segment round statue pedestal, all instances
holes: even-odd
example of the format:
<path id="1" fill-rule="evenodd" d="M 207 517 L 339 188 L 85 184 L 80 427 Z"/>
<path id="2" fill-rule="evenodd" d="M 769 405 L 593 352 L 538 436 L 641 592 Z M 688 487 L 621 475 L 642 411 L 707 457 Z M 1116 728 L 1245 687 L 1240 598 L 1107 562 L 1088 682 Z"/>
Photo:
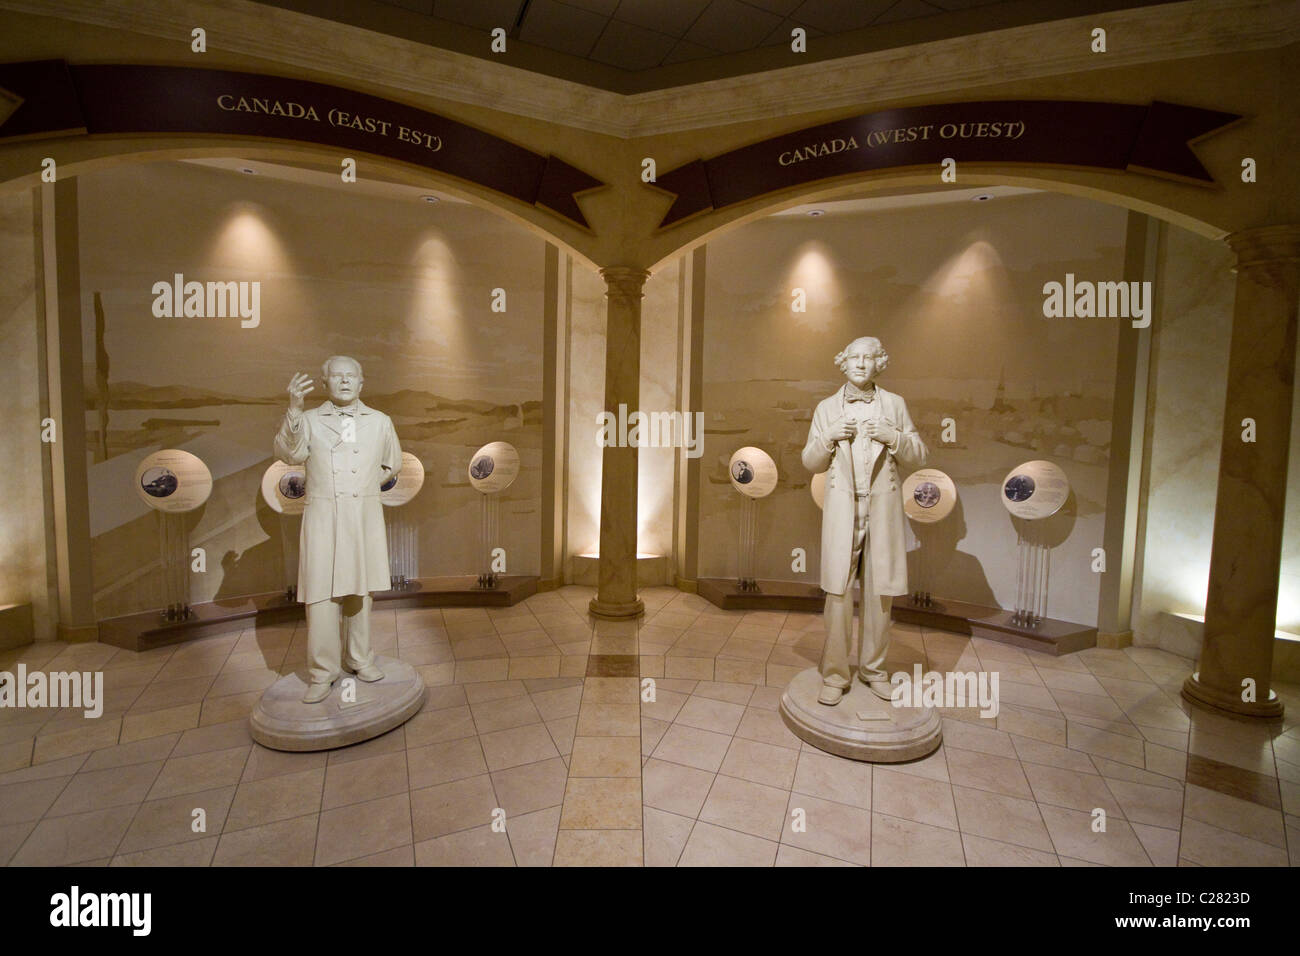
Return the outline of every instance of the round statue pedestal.
<path id="1" fill-rule="evenodd" d="M 876 763 L 902 762 L 926 756 L 938 748 L 942 740 L 940 718 L 933 708 L 898 707 L 875 696 L 867 686 L 855 678 L 848 693 L 834 707 L 821 704 L 816 701 L 822 687 L 822 679 L 817 667 L 811 667 L 797 674 L 787 687 L 780 700 L 780 713 L 784 722 L 795 735 L 816 748 L 845 758 Z"/>
<path id="2" fill-rule="evenodd" d="M 374 738 L 404 723 L 416 714 L 423 706 L 425 686 L 422 678 L 410 665 L 397 659 L 376 656 L 375 663 L 386 674 L 382 681 L 367 683 L 347 673 L 334 683 L 330 695 L 321 702 L 306 705 L 301 699 L 308 689 L 303 675 L 296 672 L 280 679 L 265 692 L 250 716 L 252 738 L 267 748 L 285 751 L 315 751 L 339 748 Z M 354 700 L 344 701 L 344 688 L 348 685 L 355 687 Z"/>

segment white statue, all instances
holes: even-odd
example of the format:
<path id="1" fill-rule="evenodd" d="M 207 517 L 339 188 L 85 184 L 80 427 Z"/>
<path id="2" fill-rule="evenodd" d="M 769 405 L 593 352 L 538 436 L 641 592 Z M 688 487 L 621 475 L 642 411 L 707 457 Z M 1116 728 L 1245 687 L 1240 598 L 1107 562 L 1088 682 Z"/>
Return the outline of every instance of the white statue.
<path id="1" fill-rule="evenodd" d="M 874 382 L 889 360 L 878 338 L 864 336 L 855 340 L 834 359 L 849 381 L 816 407 L 801 460 L 812 473 L 827 472 L 822 524 L 821 587 L 826 593 L 824 616 L 826 636 L 820 671 L 823 683 L 819 703 L 835 706 L 851 686 L 852 666 L 849 657 L 852 645 L 853 583 L 861 581 L 861 639 L 857 675 L 879 697 L 888 701 L 893 690 L 884 667 L 888 647 L 892 596 L 907 593 L 905 524 L 897 462 L 916 468 L 924 464 L 928 452 L 912 422 L 902 397 L 878 387 Z"/>
<path id="2" fill-rule="evenodd" d="M 321 367 L 330 399 L 311 411 L 304 411 L 305 397 L 314 387 L 308 375 L 296 373 L 289 384 L 290 405 L 274 442 L 274 455 L 288 464 L 306 464 L 306 503 L 301 525 L 298 597 L 307 607 L 309 684 L 303 703 L 324 701 L 344 665 L 364 682 L 382 681 L 384 673 L 375 663 L 369 635 L 370 592 L 388 590 L 390 583 L 385 526 L 379 486 L 402 467 L 402 454 L 391 418 L 359 401 L 363 380 L 360 363 L 347 356 L 332 356 Z"/>

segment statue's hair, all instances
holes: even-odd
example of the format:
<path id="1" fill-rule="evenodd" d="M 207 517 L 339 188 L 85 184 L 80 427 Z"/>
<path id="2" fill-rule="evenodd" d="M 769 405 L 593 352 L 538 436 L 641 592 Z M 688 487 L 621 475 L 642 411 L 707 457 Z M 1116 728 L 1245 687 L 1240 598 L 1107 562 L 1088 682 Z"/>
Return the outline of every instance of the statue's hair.
<path id="1" fill-rule="evenodd" d="M 359 377 L 364 379 L 361 363 L 350 356 L 342 355 L 333 355 L 326 359 L 322 366 L 322 379 L 328 380 L 330 367 L 333 362 L 340 361 L 345 361 L 350 362 L 356 367 Z"/>
<path id="2" fill-rule="evenodd" d="M 889 357 L 879 339 L 871 336 L 865 336 L 857 338 L 837 354 L 833 363 L 843 372 L 846 367 L 848 354 L 853 347 L 860 342 L 866 343 L 868 347 L 876 357 L 877 371 L 884 371 L 888 364 Z"/>

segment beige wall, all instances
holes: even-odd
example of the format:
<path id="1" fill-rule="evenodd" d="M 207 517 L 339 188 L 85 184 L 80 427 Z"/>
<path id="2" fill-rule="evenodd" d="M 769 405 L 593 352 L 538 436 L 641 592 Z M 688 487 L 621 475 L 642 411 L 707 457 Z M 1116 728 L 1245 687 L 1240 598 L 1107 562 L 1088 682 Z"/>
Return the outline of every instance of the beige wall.
<path id="1" fill-rule="evenodd" d="M 10 491 L 0 499 L 0 605 L 32 603 L 36 639 L 52 638 L 54 612 L 47 583 L 45 508 L 42 475 L 42 416 L 40 380 L 44 373 L 38 346 L 38 327 L 43 318 L 38 312 L 37 270 L 32 191 L 0 197 L 0 332 L 0 350 L 8 377 L 7 387 L 0 391 L 0 455 L 0 472 L 8 476 Z"/>
<path id="2" fill-rule="evenodd" d="M 1042 316 L 1042 285 L 1073 272 L 1078 279 L 1121 279 L 1126 215 L 1120 208 L 1048 193 L 863 214 L 774 217 L 751 224 L 709 243 L 704 340 L 706 437 L 702 486 L 700 576 L 735 576 L 740 499 L 727 479 L 726 464 L 735 448 L 751 444 L 764 448 L 776 461 L 781 479 L 774 494 L 759 503 L 759 577 L 817 582 L 819 569 L 820 520 L 800 458 L 814 405 L 844 382 L 831 360 L 855 336 L 870 334 L 881 338 L 892 360 L 880 383 L 903 396 L 931 454 L 929 465 L 946 471 L 957 484 L 960 509 L 936 529 L 934 595 L 1012 608 L 1016 598 L 1016 534 L 998 491 L 1005 473 L 1023 461 L 1042 457 L 1060 464 L 1071 480 L 1073 496 L 1050 527 L 1054 542 L 1048 614 L 1087 625 L 1097 620 L 1098 578 L 1090 570 L 1090 551 L 1102 542 L 1118 320 L 1090 318 L 1048 319 Z M 791 313 L 791 290 L 798 285 L 808 292 L 808 313 Z M 942 444 L 939 425 L 946 416 L 956 421 L 956 443 Z M 791 549 L 807 549 L 807 573 L 791 573 Z"/>
<path id="3" fill-rule="evenodd" d="M 405 513 L 419 525 L 422 575 L 474 573 L 478 562 L 479 498 L 465 472 L 471 453 L 487 441 L 508 440 L 521 452 L 522 473 L 501 501 L 501 530 L 510 573 L 535 573 L 539 570 L 542 312 L 544 245 L 537 237 L 489 212 L 466 204 L 403 202 L 175 163 L 123 167 L 83 178 L 80 191 L 83 315 L 87 362 L 93 361 L 93 293 L 101 293 L 106 318 L 110 395 L 109 456 L 99 461 L 94 369 L 87 368 L 87 418 L 97 611 L 102 617 L 157 606 L 160 597 L 151 571 L 157 555 L 155 518 L 137 500 L 130 486 L 138 460 L 157 447 L 181 447 L 203 457 L 216 479 L 213 494 L 194 524 L 191 543 L 208 551 L 208 573 L 193 576 L 193 601 L 280 589 L 284 522 L 263 504 L 258 492 L 293 371 L 317 372 L 329 354 L 352 354 L 364 364 L 364 400 L 393 417 L 404 449 L 422 459 L 426 485 Z M 154 318 L 152 284 L 178 272 L 188 279 L 261 281 L 261 325 L 244 330 L 236 319 L 202 318 Z M 506 313 L 489 310 L 494 288 L 506 290 Z M 308 402 L 325 399 L 320 383 Z"/>

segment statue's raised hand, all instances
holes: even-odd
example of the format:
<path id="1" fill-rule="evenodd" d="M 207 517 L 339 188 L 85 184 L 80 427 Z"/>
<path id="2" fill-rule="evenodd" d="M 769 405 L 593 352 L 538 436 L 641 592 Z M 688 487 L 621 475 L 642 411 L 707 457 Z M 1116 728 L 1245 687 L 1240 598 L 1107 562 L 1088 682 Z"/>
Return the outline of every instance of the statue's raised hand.
<path id="1" fill-rule="evenodd" d="M 290 413 L 301 413 L 305 407 L 305 397 L 314 387 L 312 379 L 304 373 L 295 373 L 287 389 L 290 397 L 289 407 Z"/>

